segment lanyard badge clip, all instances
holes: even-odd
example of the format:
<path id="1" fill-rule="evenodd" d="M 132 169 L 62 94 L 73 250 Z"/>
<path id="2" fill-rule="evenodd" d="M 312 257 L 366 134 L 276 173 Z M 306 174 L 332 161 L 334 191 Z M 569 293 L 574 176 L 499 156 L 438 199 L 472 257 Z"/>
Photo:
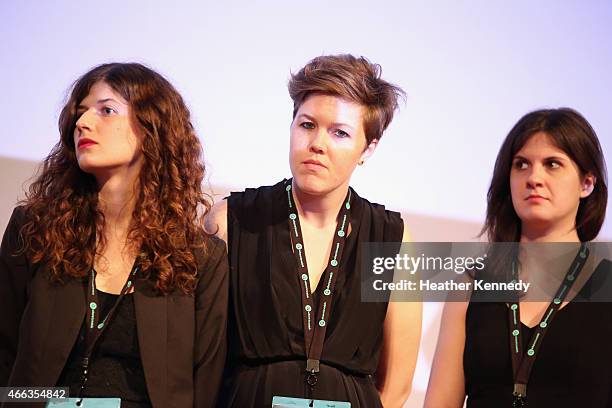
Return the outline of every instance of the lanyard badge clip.
<path id="1" fill-rule="evenodd" d="M 513 403 L 513 408 L 521 408 L 525 406 L 526 404 L 525 400 L 526 398 L 527 392 L 526 394 L 527 384 L 515 383 L 514 386 L 513 394 L 514 398 Z"/>
<path id="2" fill-rule="evenodd" d="M 319 364 L 319 360 L 312 359 L 308 359 L 307 361 L 305 382 L 311 387 L 313 387 L 317 384 L 318 380 Z"/>

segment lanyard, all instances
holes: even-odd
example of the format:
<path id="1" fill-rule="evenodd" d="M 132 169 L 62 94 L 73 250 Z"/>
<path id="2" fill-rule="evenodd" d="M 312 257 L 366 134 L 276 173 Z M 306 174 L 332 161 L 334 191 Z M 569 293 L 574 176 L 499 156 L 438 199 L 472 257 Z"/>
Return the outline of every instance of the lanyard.
<path id="1" fill-rule="evenodd" d="M 131 288 L 133 284 L 132 280 L 136 274 L 139 268 L 135 264 L 114 304 L 106 316 L 102 320 L 98 309 L 100 305 L 95 283 L 96 271 L 92 268 L 89 276 L 86 294 L 87 309 L 86 318 L 86 325 L 85 348 L 81 362 L 82 373 L 81 382 L 81 386 L 77 397 L 81 399 L 88 378 L 90 359 L 96 344 L 110 323 L 117 309 L 123 298 Z"/>
<path id="2" fill-rule="evenodd" d="M 340 267 L 339 262 L 342 257 L 348 225 L 351 196 L 350 187 L 339 213 L 328 264 L 321 278 L 322 283 L 326 285 L 315 309 L 305 254 L 305 250 L 297 208 L 292 197 L 292 179 L 287 182 L 286 189 L 289 208 L 289 229 L 294 248 L 293 252 L 296 259 L 298 275 L 301 289 L 304 338 L 307 356 L 306 375 L 306 381 L 312 390 L 318 381 L 319 363 L 323 347 L 327 325 L 331 317 L 331 308 L 335 284 Z"/>
<path id="3" fill-rule="evenodd" d="M 523 350 L 523 343 L 521 334 L 520 305 L 518 301 L 512 303 L 508 309 L 508 315 L 510 331 L 510 344 L 512 361 L 514 385 L 513 394 L 513 407 L 522 407 L 526 405 L 527 385 L 537 354 L 547 330 L 576 279 L 580 273 L 589 255 L 589 250 L 583 242 L 578 253 L 574 259 L 565 277 L 532 336 L 528 343 L 529 347 L 524 355 Z M 518 276 L 516 261 L 512 261 L 512 268 L 513 279 L 517 280 Z"/>

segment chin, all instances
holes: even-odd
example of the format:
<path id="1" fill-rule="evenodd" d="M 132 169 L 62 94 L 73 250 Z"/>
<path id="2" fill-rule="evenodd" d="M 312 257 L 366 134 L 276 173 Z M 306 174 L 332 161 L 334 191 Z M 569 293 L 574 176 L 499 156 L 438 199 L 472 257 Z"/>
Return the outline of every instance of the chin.
<path id="1" fill-rule="evenodd" d="M 78 160 L 78 165 L 80 169 L 84 172 L 88 173 L 92 173 L 97 167 L 93 161 L 89 159 L 83 158 L 79 159 Z"/>
<path id="2" fill-rule="evenodd" d="M 556 219 L 555 217 L 551 216 L 551 214 L 543 214 L 537 211 L 525 211 L 518 214 L 518 215 L 522 222 L 524 224 L 544 226 L 554 224 Z"/>
<path id="3" fill-rule="evenodd" d="M 98 160 L 95 160 L 91 158 L 82 158 L 78 161 L 79 168 L 84 172 L 95 176 L 95 175 L 103 172 L 109 168 L 113 168 L 110 166 L 106 163 L 102 163 Z"/>
<path id="4" fill-rule="evenodd" d="M 307 194 L 316 195 L 320 195 L 325 194 L 332 190 L 332 189 L 328 182 L 315 175 L 311 174 L 303 174 L 301 175 L 294 175 L 294 181 L 299 190 Z"/>
<path id="5" fill-rule="evenodd" d="M 521 220 L 526 221 L 543 221 L 550 220 L 551 216 L 550 211 L 541 211 L 541 209 L 531 208 L 526 209 L 521 210 L 523 211 L 518 211 L 517 214 Z"/>

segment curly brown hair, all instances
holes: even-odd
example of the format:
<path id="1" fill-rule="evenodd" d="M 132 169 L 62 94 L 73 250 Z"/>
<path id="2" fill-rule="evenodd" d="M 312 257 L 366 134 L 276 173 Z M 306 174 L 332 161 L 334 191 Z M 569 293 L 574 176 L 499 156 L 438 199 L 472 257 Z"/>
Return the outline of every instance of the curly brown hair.
<path id="1" fill-rule="evenodd" d="M 384 131 L 391 122 L 395 111 L 399 107 L 398 100 L 405 97 L 405 93 L 401 88 L 386 81 L 381 78 L 382 69 L 380 65 L 371 62 L 363 56 L 358 58 L 349 54 L 341 54 L 339 55 L 325 55 L 314 58 L 295 74 L 291 76 L 288 85 L 289 94 L 294 103 L 293 116 L 294 119 L 302 103 L 313 93 L 319 93 L 337 96 L 359 104 L 365 107 L 363 123 L 366 136 L 366 147 L 373 140 L 380 140 Z"/>
<path id="2" fill-rule="evenodd" d="M 98 190 L 95 178 L 80 169 L 77 161 L 73 136 L 77 119 L 77 106 L 88 94 L 93 85 L 101 81 L 108 85 L 129 103 L 132 122 L 139 128 L 144 136 L 142 145 L 143 165 L 139 175 L 139 190 L 127 239 L 140 247 L 139 265 L 146 277 L 154 279 L 157 290 L 162 293 L 168 293 L 177 289 L 185 293 L 193 293 L 197 280 L 196 251 L 206 251 L 209 235 L 204 232 L 203 220 L 211 205 L 201 186 L 205 173 L 201 145 L 190 120 L 190 113 L 181 96 L 169 82 L 155 71 L 136 63 L 108 63 L 93 68 L 74 83 L 67 102 L 61 112 L 59 119 L 60 140 L 43 162 L 41 169 L 23 201 L 27 220 L 21 230 L 22 250 L 31 256 L 33 262 L 45 262 L 50 268 L 52 281 L 62 282 L 69 278 L 85 277 L 92 267 L 96 254 L 106 245 L 103 239 L 104 217 L 98 206 Z"/>

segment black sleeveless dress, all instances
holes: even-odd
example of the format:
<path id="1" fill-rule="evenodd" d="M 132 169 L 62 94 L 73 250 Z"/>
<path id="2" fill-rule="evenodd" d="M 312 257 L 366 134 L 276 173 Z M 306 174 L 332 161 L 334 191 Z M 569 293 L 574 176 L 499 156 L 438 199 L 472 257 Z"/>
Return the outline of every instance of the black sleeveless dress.
<path id="1" fill-rule="evenodd" d="M 262 187 L 232 194 L 228 199 L 228 238 L 231 280 L 228 365 L 220 407 L 271 407 L 273 396 L 307 398 L 308 387 L 304 380 L 306 360 L 302 322 L 301 295 L 296 262 L 291 249 L 285 186 L 284 181 L 270 187 Z M 404 224 L 398 213 L 386 211 L 382 205 L 373 204 L 354 194 L 350 216 L 351 232 L 347 237 L 336 285 L 333 304 L 322 354 L 319 380 L 311 397 L 316 399 L 350 401 L 353 408 L 365 407 L 373 408 L 382 406 L 372 378 L 377 366 L 381 347 L 387 303 L 361 303 L 360 242 L 381 241 L 401 242 Z M 318 298 L 321 285 L 312 294 Z"/>
<path id="2" fill-rule="evenodd" d="M 527 408 L 549 407 L 562 408 L 597 408 L 612 407 L 612 303 L 600 300 L 610 300 L 612 271 L 612 263 L 603 260 L 577 296 L 583 298 L 581 302 L 573 300 L 560 310 L 550 324 L 533 367 L 527 388 Z M 508 312 L 506 303 L 492 303 L 470 302 L 466 316 L 466 338 L 463 360 L 468 408 L 512 407 L 513 378 L 509 336 Z M 530 339 L 535 329 L 521 323 L 521 335 L 525 340 Z M 598 300 L 596 292 L 603 296 Z"/>

